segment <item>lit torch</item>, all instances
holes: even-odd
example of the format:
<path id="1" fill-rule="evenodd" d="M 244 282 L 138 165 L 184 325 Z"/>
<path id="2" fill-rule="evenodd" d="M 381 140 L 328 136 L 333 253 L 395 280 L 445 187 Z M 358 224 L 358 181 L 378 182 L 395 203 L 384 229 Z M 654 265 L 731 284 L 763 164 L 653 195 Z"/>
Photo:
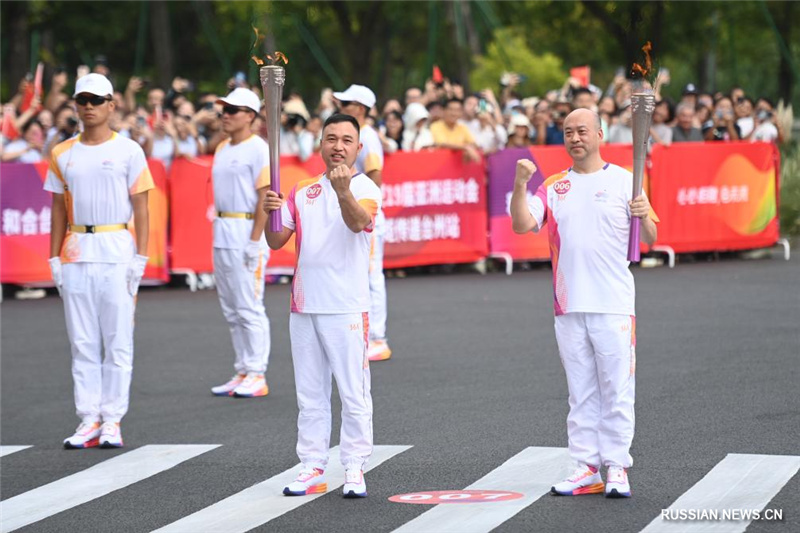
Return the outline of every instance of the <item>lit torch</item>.
<path id="1" fill-rule="evenodd" d="M 274 63 L 281 59 L 285 64 L 289 64 L 287 58 L 280 52 L 276 52 L 272 55 L 265 56 L 272 64 L 266 65 L 258 57 L 253 56 L 254 61 L 260 65 L 259 74 L 265 102 L 265 114 L 267 129 L 270 160 L 270 171 L 271 189 L 280 195 L 280 125 L 282 92 L 285 81 L 285 68 Z M 280 210 L 270 212 L 268 231 L 275 233 L 281 232 L 283 228 Z"/>
<path id="2" fill-rule="evenodd" d="M 652 89 L 644 89 L 643 92 L 636 93 L 631 96 L 633 149 L 633 181 L 632 198 L 636 198 L 642 194 L 644 173 L 652 117 L 655 107 L 655 96 Z M 630 231 L 627 257 L 628 261 L 636 262 L 640 261 L 640 237 L 641 219 L 637 217 L 632 217 Z M 633 71 L 639 73 L 645 78 L 652 70 L 650 55 L 651 45 L 649 41 L 642 49 L 645 53 L 646 59 L 644 68 L 637 64 L 633 64 Z"/>

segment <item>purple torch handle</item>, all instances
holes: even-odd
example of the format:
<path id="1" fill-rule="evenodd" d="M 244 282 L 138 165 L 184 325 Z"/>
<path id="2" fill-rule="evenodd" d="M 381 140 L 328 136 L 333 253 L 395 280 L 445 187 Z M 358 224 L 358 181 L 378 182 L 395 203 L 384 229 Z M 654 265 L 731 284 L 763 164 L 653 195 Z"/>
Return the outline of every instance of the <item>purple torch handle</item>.
<path id="1" fill-rule="evenodd" d="M 636 262 L 640 261 L 640 239 L 641 219 L 637 217 L 632 217 L 631 222 L 629 238 L 627 259 L 632 262 Z"/>
<path id="2" fill-rule="evenodd" d="M 268 225 L 269 223 L 269 231 L 273 233 L 280 233 L 283 229 L 281 210 L 276 210 L 271 212 L 270 211 Z M 279 164 L 270 164 L 270 176 L 271 182 L 270 189 L 280 195 L 280 173 Z"/>
<path id="3" fill-rule="evenodd" d="M 282 91 L 285 80 L 285 68 L 278 66 L 271 65 L 261 67 L 259 72 L 264 98 L 265 117 L 267 126 L 267 140 L 269 147 L 270 171 L 270 189 L 280 195 L 280 126 Z M 280 233 L 283 229 L 281 210 L 270 211 L 267 230 L 272 233 Z"/>
<path id="4" fill-rule="evenodd" d="M 652 115 L 655 108 L 655 99 L 653 93 L 636 93 L 631 96 L 633 151 L 633 178 L 632 199 L 636 198 L 642 194 L 644 173 Z M 640 240 L 641 218 L 631 216 L 631 221 L 629 237 L 627 260 L 633 262 L 638 262 L 640 258 Z"/>

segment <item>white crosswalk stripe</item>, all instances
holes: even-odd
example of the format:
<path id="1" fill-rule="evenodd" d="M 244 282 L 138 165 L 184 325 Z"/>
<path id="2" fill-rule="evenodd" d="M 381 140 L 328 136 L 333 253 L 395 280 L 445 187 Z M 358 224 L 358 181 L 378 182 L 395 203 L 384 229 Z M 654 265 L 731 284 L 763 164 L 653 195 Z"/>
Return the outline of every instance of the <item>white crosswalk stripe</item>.
<path id="1" fill-rule="evenodd" d="M 0 447 L 0 458 L 4 457 L 11 454 L 21 451 L 28 448 L 30 448 L 33 446 L 23 446 L 5 445 Z"/>
<path id="2" fill-rule="evenodd" d="M 547 493 L 554 484 L 568 475 L 574 467 L 566 448 L 529 447 L 507 461 L 502 465 L 468 487 L 464 490 L 497 490 L 519 492 L 525 494 L 523 498 L 515 500 L 481 503 L 457 504 L 442 504 L 438 505 L 397 529 L 394 533 L 420 533 L 434 531 L 444 533 L 477 533 L 490 531 L 515 515 Z"/>
<path id="3" fill-rule="evenodd" d="M 77 473 L 0 502 L 0 532 L 4 533 L 9 532 L 95 499 L 169 469 L 183 462 L 214 449 L 220 445 L 149 445 L 131 451 L 107 460 Z"/>
<path id="4" fill-rule="evenodd" d="M 299 497 L 287 497 L 282 494 L 283 488 L 295 479 L 302 465 L 298 465 L 265 481 L 244 490 L 184 518 L 159 529 L 155 533 L 183 533 L 193 531 L 234 533 L 249 531 L 324 495 L 318 494 Z M 329 493 L 342 486 L 344 479 L 344 470 L 339 461 L 339 446 L 331 449 L 328 465 L 325 477 Z M 412 446 L 375 446 L 366 470 L 371 470 L 396 455 L 407 450 Z"/>
<path id="5" fill-rule="evenodd" d="M 800 469 L 800 456 L 751 455 L 739 454 L 729 454 L 712 469 L 707 475 L 681 496 L 668 508 L 666 512 L 683 510 L 716 512 L 718 516 L 722 516 L 723 511 L 746 510 L 763 510 L 769 502 Z M 737 533 L 744 532 L 752 520 L 666 520 L 659 515 L 641 533 L 683 532 L 688 533 Z"/>

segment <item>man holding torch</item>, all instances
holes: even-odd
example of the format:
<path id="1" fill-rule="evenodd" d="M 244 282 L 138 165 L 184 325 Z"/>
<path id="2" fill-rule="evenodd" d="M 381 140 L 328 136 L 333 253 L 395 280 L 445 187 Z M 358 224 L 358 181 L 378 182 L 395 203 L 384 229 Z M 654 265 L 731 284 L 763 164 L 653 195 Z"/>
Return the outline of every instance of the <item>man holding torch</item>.
<path id="1" fill-rule="evenodd" d="M 381 201 L 381 190 L 365 174 L 355 171 L 354 166 L 361 147 L 358 121 L 350 115 L 334 114 L 326 121 L 322 131 L 321 154 L 327 170 L 322 176 L 299 182 L 289 194 L 286 203 L 278 192 L 268 190 L 263 206 L 268 214 L 280 211 L 284 228 L 279 232 L 266 231 L 267 242 L 273 250 L 279 249 L 296 233 L 297 266 L 292 283 L 290 333 L 299 410 L 297 452 L 303 467 L 296 480 L 283 489 L 286 496 L 295 496 L 325 492 L 327 488 L 324 473 L 328 460 L 331 425 L 331 376 L 335 377 L 342 403 L 341 461 L 345 468 L 344 498 L 367 497 L 363 469 L 372 452 L 373 443 L 369 361 L 367 357 L 370 307 L 369 272 L 370 240 Z"/>
<path id="2" fill-rule="evenodd" d="M 266 396 L 269 392 L 265 379 L 270 349 L 270 326 L 263 301 L 264 287 L 264 273 L 269 255 L 269 251 L 262 237 L 268 216 L 259 207 L 270 184 L 269 148 L 264 140 L 251 132 L 250 126 L 261 109 L 260 98 L 253 92 L 244 88 L 237 88 L 216 103 L 223 105 L 222 126 L 229 137 L 218 145 L 214 158 L 212 171 L 216 217 L 213 225 L 214 271 L 220 303 L 230 329 L 235 356 L 234 366 L 236 373 L 227 383 L 211 388 L 214 395 L 248 398 Z"/>
<path id="3" fill-rule="evenodd" d="M 635 311 L 634 279 L 628 268 L 627 250 L 631 217 L 640 218 L 642 239 L 650 245 L 656 240 L 656 218 L 645 194 L 632 198 L 633 175 L 623 168 L 604 162 L 598 153 L 603 137 L 599 115 L 587 109 L 578 109 L 569 114 L 564 123 L 565 146 L 573 162 L 572 167 L 545 180 L 529 201 L 527 197 L 527 185 L 537 168 L 530 160 L 518 160 L 511 206 L 513 228 L 516 233 L 537 232 L 547 222 L 553 272 L 556 337 L 569 388 L 568 436 L 570 454 L 579 466 L 572 475 L 552 488 L 553 494 L 566 495 L 605 493 L 607 497 L 629 497 L 631 493 L 626 470 L 633 463 L 629 451 L 634 433 Z M 605 487 L 599 470 L 603 465 L 608 468 Z"/>

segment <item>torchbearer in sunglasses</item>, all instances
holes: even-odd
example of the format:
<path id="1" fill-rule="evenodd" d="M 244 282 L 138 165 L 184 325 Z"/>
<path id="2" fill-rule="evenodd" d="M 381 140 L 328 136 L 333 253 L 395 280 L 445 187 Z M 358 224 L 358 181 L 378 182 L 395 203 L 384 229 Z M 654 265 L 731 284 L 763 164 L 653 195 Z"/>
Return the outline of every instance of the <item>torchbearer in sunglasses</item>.
<path id="1" fill-rule="evenodd" d="M 264 306 L 264 272 L 270 253 L 263 236 L 267 215 L 260 207 L 270 185 L 269 148 L 264 140 L 251 132 L 251 125 L 261 108 L 261 101 L 255 93 L 245 88 L 237 88 L 216 102 L 223 105 L 222 128 L 229 138 L 221 142 L 216 149 L 212 171 L 216 217 L 213 226 L 213 245 L 214 271 L 220 303 L 230 330 L 235 357 L 235 373 L 229 381 L 211 389 L 214 395 L 247 398 L 266 396 L 269 392 L 265 377 L 270 350 L 270 325 Z"/>
<path id="2" fill-rule="evenodd" d="M 81 421 L 74 435 L 64 440 L 64 447 L 70 449 L 96 447 L 115 448 L 124 446 L 119 423 L 128 410 L 133 358 L 133 337 L 136 296 L 147 262 L 148 228 L 148 191 L 155 187 L 142 149 L 137 143 L 114 132 L 109 126 L 109 118 L 114 111 L 113 88 L 109 80 L 100 74 L 92 73 L 78 79 L 74 96 L 79 116 L 85 127 L 81 134 L 53 147 L 44 189 L 53 193 L 51 221 L 50 265 L 53 279 L 64 303 L 67 331 L 71 349 L 76 412 Z M 129 230 L 131 218 L 135 229 L 135 238 Z"/>

